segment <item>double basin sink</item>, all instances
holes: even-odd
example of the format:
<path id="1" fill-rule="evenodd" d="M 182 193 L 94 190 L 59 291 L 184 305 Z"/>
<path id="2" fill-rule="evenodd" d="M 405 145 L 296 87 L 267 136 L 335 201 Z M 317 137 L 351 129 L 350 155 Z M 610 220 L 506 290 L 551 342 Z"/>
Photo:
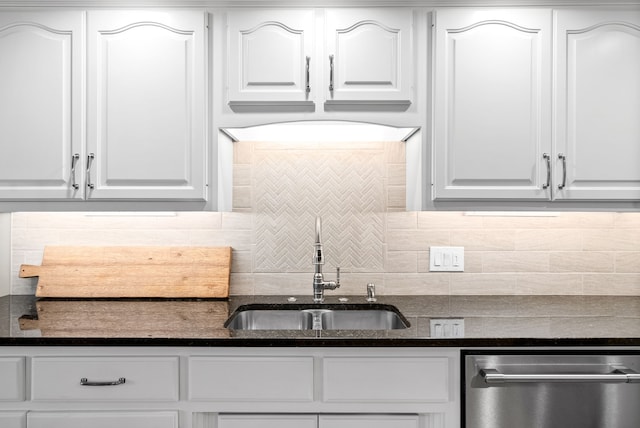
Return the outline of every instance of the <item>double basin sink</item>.
<path id="1" fill-rule="evenodd" d="M 235 330 L 383 330 L 406 329 L 411 325 L 395 306 L 383 304 L 251 304 L 239 306 L 225 323 L 224 327 Z"/>

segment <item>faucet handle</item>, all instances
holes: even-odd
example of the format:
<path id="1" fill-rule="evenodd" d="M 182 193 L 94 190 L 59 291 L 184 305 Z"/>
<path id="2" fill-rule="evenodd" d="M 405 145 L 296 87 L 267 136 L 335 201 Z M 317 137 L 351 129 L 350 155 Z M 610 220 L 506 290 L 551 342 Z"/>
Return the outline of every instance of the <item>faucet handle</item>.
<path id="1" fill-rule="evenodd" d="M 367 299 L 365 299 L 369 302 L 374 302 L 377 300 L 375 296 L 375 285 L 374 283 L 371 283 L 367 284 Z"/>
<path id="2" fill-rule="evenodd" d="M 336 288 L 340 286 L 340 267 L 336 267 Z"/>

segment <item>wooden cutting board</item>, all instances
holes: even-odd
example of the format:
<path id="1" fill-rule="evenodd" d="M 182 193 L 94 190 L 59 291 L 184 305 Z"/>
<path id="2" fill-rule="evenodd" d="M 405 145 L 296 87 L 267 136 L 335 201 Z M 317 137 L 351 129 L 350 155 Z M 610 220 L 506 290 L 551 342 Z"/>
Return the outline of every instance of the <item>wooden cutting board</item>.
<path id="1" fill-rule="evenodd" d="M 231 254 L 231 247 L 74 247 L 50 246 L 45 248 L 41 266 L 29 265 L 22 265 L 19 274 L 20 278 L 39 277 L 36 293 L 36 297 L 112 298 L 117 297 L 135 298 L 140 297 L 183 298 L 227 298 L 229 293 Z"/>

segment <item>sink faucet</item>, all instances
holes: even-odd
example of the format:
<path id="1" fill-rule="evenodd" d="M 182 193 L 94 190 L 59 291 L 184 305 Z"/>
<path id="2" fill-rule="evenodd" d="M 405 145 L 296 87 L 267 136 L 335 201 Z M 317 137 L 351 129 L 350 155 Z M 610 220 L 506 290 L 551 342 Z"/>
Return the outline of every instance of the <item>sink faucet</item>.
<path id="1" fill-rule="evenodd" d="M 323 248 L 321 238 L 321 219 L 318 215 L 315 222 L 315 239 L 313 260 L 313 264 L 315 268 L 313 282 L 313 299 L 315 303 L 321 303 L 324 299 L 324 290 L 327 289 L 333 290 L 340 287 L 340 268 L 336 267 L 336 281 L 325 281 L 322 271 L 322 267 L 324 264 Z"/>

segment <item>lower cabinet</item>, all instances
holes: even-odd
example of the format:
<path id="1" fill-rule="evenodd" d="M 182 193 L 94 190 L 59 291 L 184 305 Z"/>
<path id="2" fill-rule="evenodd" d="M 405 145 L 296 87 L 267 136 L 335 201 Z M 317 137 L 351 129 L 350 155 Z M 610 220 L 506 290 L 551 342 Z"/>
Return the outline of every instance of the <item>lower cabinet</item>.
<path id="1" fill-rule="evenodd" d="M 218 428 L 419 428 L 419 415 L 379 415 L 371 414 L 349 415 L 297 415 L 293 414 L 287 415 L 253 414 L 249 415 L 237 414 L 221 414 L 218 419 Z"/>
<path id="2" fill-rule="evenodd" d="M 174 411 L 142 412 L 126 412 L 114 411 L 112 412 L 32 412 L 27 415 L 28 428 L 131 428 L 179 428 L 178 421 L 178 413 Z"/>
<path id="3" fill-rule="evenodd" d="M 0 412 L 0 427 L 5 428 L 26 428 L 26 414 L 23 412 Z"/>
<path id="4" fill-rule="evenodd" d="M 459 350 L 445 348 L 251 347 L 0 347 L 0 428 L 460 428 L 460 396 Z"/>

